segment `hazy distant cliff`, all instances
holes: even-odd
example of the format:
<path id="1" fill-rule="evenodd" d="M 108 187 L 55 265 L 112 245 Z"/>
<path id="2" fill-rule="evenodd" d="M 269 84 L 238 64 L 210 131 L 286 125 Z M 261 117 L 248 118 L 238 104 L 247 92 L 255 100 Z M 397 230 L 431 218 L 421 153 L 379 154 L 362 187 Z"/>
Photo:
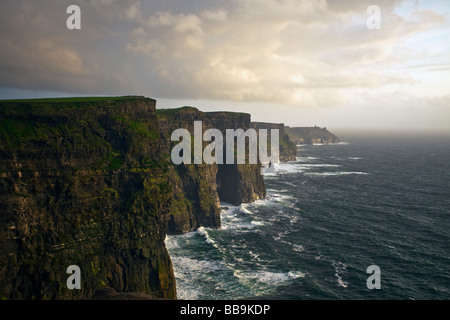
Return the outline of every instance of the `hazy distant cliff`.
<path id="1" fill-rule="evenodd" d="M 340 141 L 338 137 L 330 132 L 326 128 L 314 127 L 291 127 L 285 126 L 285 131 L 289 137 L 291 141 L 292 141 L 296 144 L 315 144 L 322 143 L 324 144 L 339 143 Z"/>
<path id="2" fill-rule="evenodd" d="M 259 129 L 279 129 L 280 162 L 293 161 L 296 159 L 297 149 L 296 145 L 301 144 L 316 144 L 320 143 L 324 144 L 339 143 L 340 141 L 338 137 L 325 128 L 313 127 L 290 127 L 280 123 L 252 122 L 250 126 L 258 130 Z"/>

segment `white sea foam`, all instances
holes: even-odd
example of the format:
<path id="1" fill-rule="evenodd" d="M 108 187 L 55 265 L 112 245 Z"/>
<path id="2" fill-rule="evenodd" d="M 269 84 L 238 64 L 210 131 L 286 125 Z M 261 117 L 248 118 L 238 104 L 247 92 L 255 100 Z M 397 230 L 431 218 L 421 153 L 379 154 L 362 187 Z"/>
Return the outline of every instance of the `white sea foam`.
<path id="1" fill-rule="evenodd" d="M 259 262 L 263 261 L 259 258 L 259 254 L 257 254 L 253 252 L 250 250 L 248 251 L 250 252 L 248 252 L 250 256 L 252 256 L 253 259 L 258 261 Z"/>
<path id="2" fill-rule="evenodd" d="M 200 277 L 206 280 L 211 278 L 213 274 L 225 269 L 225 266 L 219 262 L 207 260 L 201 260 L 193 259 L 188 257 L 175 255 L 176 256 L 171 255 L 171 259 L 173 264 L 175 278 L 177 279 L 177 295 L 178 299 L 191 300 L 197 300 L 201 292 L 201 288 L 196 288 L 192 283 L 192 279 L 196 279 Z"/>
<path id="3" fill-rule="evenodd" d="M 215 244 L 214 240 L 210 237 L 207 231 L 204 227 L 201 227 L 197 229 L 196 233 L 204 237 L 205 238 L 205 242 L 211 244 Z"/>
<path id="4" fill-rule="evenodd" d="M 334 274 L 337 276 L 338 280 L 339 287 L 340 286 L 344 288 L 347 288 L 348 287 L 348 283 L 342 280 L 342 277 L 337 274 L 339 273 Z"/>
<path id="5" fill-rule="evenodd" d="M 359 157 L 345 157 L 331 156 L 331 158 L 337 160 L 341 161 L 352 160 L 362 160 L 365 158 Z"/>
<path id="6" fill-rule="evenodd" d="M 348 282 L 344 281 L 343 280 L 341 274 L 343 272 L 346 270 L 346 265 L 341 262 L 338 262 L 332 261 L 332 263 L 335 269 L 335 275 L 337 279 L 338 285 L 344 288 L 347 288 L 348 286 Z"/>
<path id="7" fill-rule="evenodd" d="M 227 210 L 223 210 L 221 214 L 222 230 L 232 230 L 238 232 L 247 232 L 251 231 L 264 224 L 264 223 L 257 218 L 253 218 L 254 214 L 251 210 L 254 204 L 241 204 L 240 206 L 236 206 L 232 207 Z M 260 200 L 260 206 L 263 201 L 268 201 L 266 200 Z"/>
<path id="8" fill-rule="evenodd" d="M 253 282 L 261 283 L 266 285 L 275 286 L 280 285 L 286 282 L 294 280 L 300 278 L 304 278 L 305 274 L 299 271 L 290 271 L 285 273 L 277 272 L 264 271 L 254 272 L 247 272 L 236 270 L 233 274 L 244 284 L 249 286 Z"/>
<path id="9" fill-rule="evenodd" d="M 304 164 L 303 163 L 302 168 L 311 168 L 309 167 L 313 168 L 328 167 L 341 167 L 341 165 L 331 164 Z"/>
<path id="10" fill-rule="evenodd" d="M 304 247 L 302 245 L 294 244 L 293 245 L 293 250 L 297 252 L 302 252 L 304 251 Z"/>
<path id="11" fill-rule="evenodd" d="M 180 247 L 179 242 L 179 240 L 185 240 L 193 237 L 196 233 L 195 231 L 180 235 L 173 236 L 175 235 L 166 235 L 165 242 L 166 247 L 168 250 L 173 249 L 179 248 Z"/>
<path id="12" fill-rule="evenodd" d="M 225 269 L 224 266 L 218 262 L 214 261 L 206 260 L 198 260 L 183 256 L 175 256 L 171 258 L 173 262 L 176 267 L 175 269 L 175 273 L 178 273 L 179 278 L 184 278 L 185 276 L 189 276 L 193 274 L 211 272 Z"/>
<path id="13" fill-rule="evenodd" d="M 296 157 L 296 162 L 299 163 L 310 162 L 311 158 L 310 160 L 310 157 Z"/>
<path id="14" fill-rule="evenodd" d="M 333 168 L 340 167 L 342 166 L 337 164 L 317 163 L 308 163 L 311 159 L 309 156 L 307 160 L 297 157 L 297 162 L 284 163 L 280 163 L 278 170 L 275 175 L 285 175 L 299 173 L 306 173 L 310 170 L 314 168 L 328 168 L 326 167 Z M 314 159 L 319 159 L 317 158 L 311 158 Z"/>
<path id="15" fill-rule="evenodd" d="M 200 290 L 192 288 L 181 286 L 178 282 L 177 285 L 177 298 L 180 300 L 199 300 L 199 298 Z"/>
<path id="16" fill-rule="evenodd" d="M 239 210 L 244 213 L 252 215 L 250 214 L 253 214 L 253 212 L 252 212 L 248 209 L 249 205 L 250 204 L 242 204 L 239 206 Z"/>
<path id="17" fill-rule="evenodd" d="M 305 173 L 306 175 L 315 176 L 330 176 L 347 175 L 366 175 L 369 173 L 363 172 L 352 172 L 338 171 L 336 172 L 309 172 Z"/>
<path id="18" fill-rule="evenodd" d="M 304 168 L 303 169 L 302 165 L 293 163 L 280 163 L 277 173 L 280 174 L 286 174 L 302 172 Z"/>
<path id="19" fill-rule="evenodd" d="M 304 249 L 303 245 L 299 244 L 292 243 L 283 239 L 289 232 L 290 231 L 285 231 L 280 233 L 276 236 L 273 236 L 273 239 L 278 242 L 281 243 L 287 244 L 288 246 L 292 247 L 292 250 L 298 252 L 303 252 L 304 250 Z"/>

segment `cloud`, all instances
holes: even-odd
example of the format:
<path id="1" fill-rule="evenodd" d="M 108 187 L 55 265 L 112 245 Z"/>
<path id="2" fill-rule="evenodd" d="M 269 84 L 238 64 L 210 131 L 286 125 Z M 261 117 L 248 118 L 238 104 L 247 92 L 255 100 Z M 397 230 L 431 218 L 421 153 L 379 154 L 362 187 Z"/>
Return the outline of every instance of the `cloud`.
<path id="1" fill-rule="evenodd" d="M 445 22 L 443 15 L 430 10 L 415 10 L 407 15 L 397 12 L 402 1 L 379 1 L 383 16 L 381 30 L 368 30 L 366 26 L 367 7 L 373 1 L 245 0 L 213 1 L 192 0 L 159 2 L 131 0 L 80 0 L 82 15 L 82 30 L 70 31 L 65 28 L 66 8 L 70 1 L 45 0 L 41 1 L 8 1 L 0 3 L 0 39 L 4 48 L 0 51 L 0 86 L 39 89 L 91 94 L 140 94 L 157 97 L 179 99 L 209 99 L 279 103 L 307 107 L 342 105 L 349 103 L 354 93 L 381 92 L 392 85 L 409 87 L 415 83 L 415 78 L 403 69 L 394 68 L 406 59 L 416 59 L 416 52 L 405 45 L 406 40 Z"/>

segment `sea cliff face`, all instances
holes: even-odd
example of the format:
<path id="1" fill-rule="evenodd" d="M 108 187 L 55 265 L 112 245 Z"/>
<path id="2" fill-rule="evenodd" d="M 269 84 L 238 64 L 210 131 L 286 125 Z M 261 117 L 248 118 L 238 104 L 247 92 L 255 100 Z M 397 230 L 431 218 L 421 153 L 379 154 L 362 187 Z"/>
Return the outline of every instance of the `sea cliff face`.
<path id="1" fill-rule="evenodd" d="M 289 136 L 286 131 L 286 126 L 283 124 L 259 122 L 252 122 L 250 126 L 257 130 L 262 129 L 272 130 L 274 129 L 279 130 L 279 148 L 280 162 L 295 161 L 296 159 L 296 150 L 297 152 L 296 144 L 291 141 Z"/>
<path id="2" fill-rule="evenodd" d="M 0 202 L 2 207 L 0 225 L 0 297 L 8 299 L 78 299 L 91 297 L 98 288 L 111 287 L 120 292 L 143 292 L 155 298 L 176 298 L 175 280 L 170 259 L 164 244 L 172 193 L 168 180 L 170 164 L 161 156 L 163 152 L 155 109 L 155 101 L 147 98 L 125 98 L 109 101 L 49 101 L 0 103 L 0 155 Z M 68 290 L 66 268 L 71 265 L 79 265 L 82 276 L 82 290 Z"/>
<path id="3" fill-rule="evenodd" d="M 173 165 L 170 160 L 170 150 L 174 143 L 169 140 L 171 131 L 178 128 L 192 129 L 194 120 L 202 120 L 205 128 L 216 128 L 220 130 L 249 127 L 250 115 L 237 113 L 203 113 L 193 108 L 173 109 L 156 113 L 154 100 L 141 97 L 113 98 L 52 99 L 48 100 L 0 102 L 0 202 L 2 209 L 0 216 L 0 299 L 80 299 L 93 297 L 96 291 L 110 288 L 116 292 L 139 292 L 149 297 L 176 299 L 176 288 L 172 265 L 164 243 L 166 233 L 184 233 L 202 226 L 220 228 L 220 200 L 236 204 L 248 202 L 265 197 L 265 188 L 259 165 Z M 81 290 L 68 290 L 66 268 L 75 264 L 81 268 Z"/>
<path id="4" fill-rule="evenodd" d="M 175 193 L 177 199 L 171 210 L 168 233 L 173 234 L 182 233 L 197 229 L 199 226 L 203 226 L 216 228 L 220 227 L 220 201 L 238 205 L 239 204 L 265 198 L 266 192 L 263 177 L 260 173 L 260 165 L 245 164 L 241 165 L 235 164 L 219 164 L 206 165 L 182 164 L 174 167 L 175 173 L 174 188 L 179 191 Z M 227 129 L 239 129 L 248 130 L 250 123 L 250 115 L 243 113 L 217 112 L 202 112 L 190 107 L 176 109 L 158 110 L 159 121 L 166 149 L 170 150 L 175 143 L 170 141 L 170 136 L 173 131 L 180 128 L 187 129 L 190 133 L 194 132 L 194 121 L 202 121 L 203 131 L 214 128 L 220 130 L 225 138 Z M 227 144 L 224 140 L 224 149 Z"/>

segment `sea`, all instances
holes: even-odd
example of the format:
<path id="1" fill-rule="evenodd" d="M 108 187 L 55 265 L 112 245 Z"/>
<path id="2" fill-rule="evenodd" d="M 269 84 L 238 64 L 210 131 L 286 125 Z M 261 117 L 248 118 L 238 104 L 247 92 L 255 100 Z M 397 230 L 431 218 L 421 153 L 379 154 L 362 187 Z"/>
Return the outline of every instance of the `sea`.
<path id="1" fill-rule="evenodd" d="M 194 232 L 166 237 L 166 244 L 173 263 L 179 300 L 228 300 L 251 299 L 290 300 L 358 300 L 362 299 L 403 300 L 450 300 L 450 134 L 382 132 L 336 132 L 342 143 L 327 145 L 298 145 L 297 160 L 280 164 L 277 173 L 264 176 L 268 198 L 236 206 L 222 202 L 221 229 L 201 228 Z M 373 274 L 373 265 L 380 271 Z"/>

